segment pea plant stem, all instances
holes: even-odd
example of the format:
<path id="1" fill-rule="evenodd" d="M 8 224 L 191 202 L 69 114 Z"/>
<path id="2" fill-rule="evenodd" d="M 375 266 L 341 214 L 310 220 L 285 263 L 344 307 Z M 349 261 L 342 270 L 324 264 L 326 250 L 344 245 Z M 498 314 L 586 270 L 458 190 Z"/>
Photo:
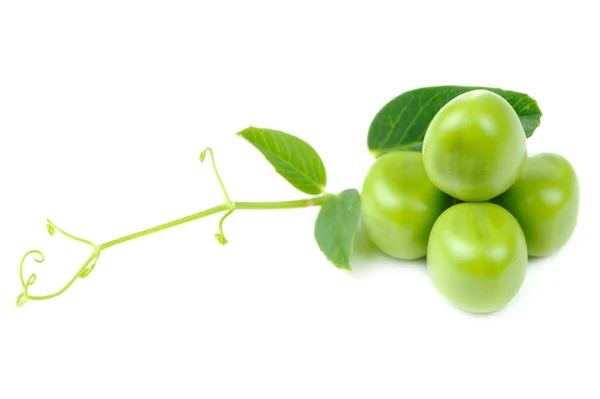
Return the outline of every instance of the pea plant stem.
<path id="1" fill-rule="evenodd" d="M 125 242 L 161 231 L 183 224 L 193 221 L 225 211 L 242 210 L 267 210 L 284 209 L 301 208 L 313 206 L 321 206 L 330 196 L 330 194 L 325 194 L 320 196 L 306 199 L 289 201 L 267 202 L 236 202 L 224 203 L 184 217 L 147 229 L 109 241 L 98 246 L 100 251 Z"/>
<path id="2" fill-rule="evenodd" d="M 19 267 L 20 278 L 23 292 L 17 296 L 16 306 L 23 306 L 28 300 L 41 300 L 53 298 L 63 293 L 79 278 L 85 278 L 94 270 L 97 261 L 102 251 L 111 247 L 145 236 L 196 220 L 223 212 L 226 212 L 221 218 L 218 225 L 218 232 L 214 237 L 222 244 L 228 244 L 223 231 L 223 221 L 236 210 L 267 210 L 300 208 L 323 205 L 331 196 L 331 194 L 324 194 L 310 198 L 288 201 L 264 202 L 235 202 L 230 199 L 216 168 L 213 151 L 207 147 L 200 155 L 201 162 L 205 159 L 207 154 L 211 157 L 212 167 L 224 197 L 223 203 L 190 215 L 131 234 L 97 245 L 92 242 L 76 236 L 61 229 L 48 219 L 47 228 L 49 234 L 54 235 L 56 231 L 64 236 L 90 246 L 92 250 L 91 255 L 77 271 L 73 278 L 66 283 L 60 290 L 48 295 L 30 295 L 29 288 L 36 282 L 37 276 L 34 272 L 25 279 L 24 272 L 24 265 L 28 258 L 40 263 L 44 262 L 45 257 L 41 251 L 37 250 L 28 251 L 21 260 Z"/>

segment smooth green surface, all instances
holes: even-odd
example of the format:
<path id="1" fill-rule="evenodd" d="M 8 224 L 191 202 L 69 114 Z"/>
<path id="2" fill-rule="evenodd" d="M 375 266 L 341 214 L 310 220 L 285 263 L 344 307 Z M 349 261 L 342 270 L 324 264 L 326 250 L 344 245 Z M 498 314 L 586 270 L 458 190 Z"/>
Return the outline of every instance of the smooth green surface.
<path id="1" fill-rule="evenodd" d="M 456 307 L 473 313 L 486 313 L 495 311 L 506 305 L 518 292 L 525 278 L 527 262 L 527 249 L 524 235 L 516 219 L 507 211 L 498 205 L 490 203 L 463 203 L 454 206 L 445 211 L 434 224 L 430 237 L 427 255 L 427 262 L 430 278 L 437 291 Z"/>
<path id="2" fill-rule="evenodd" d="M 315 225 L 315 238 L 319 247 L 328 260 L 338 268 L 350 270 L 355 235 L 360 215 L 360 195 L 356 189 L 349 189 L 342 192 L 338 195 L 331 196 L 322 206 L 319 212 Z"/>
<path id="3" fill-rule="evenodd" d="M 295 136 L 277 130 L 249 127 L 236 134 L 247 140 L 262 153 L 280 175 L 296 188 L 304 193 L 314 195 L 324 193 L 327 180 L 325 167 L 321 158 L 313 148 L 303 140 Z"/>
<path id="4" fill-rule="evenodd" d="M 433 119 L 425 135 L 423 146 L 423 156 L 425 169 L 430 179 L 438 188 L 458 199 L 465 201 L 486 201 L 506 191 L 518 178 L 523 168 L 526 157 L 526 137 L 517 114 L 508 102 L 498 95 L 487 90 L 475 90 L 458 96 L 442 108 Z"/>
<path id="5" fill-rule="evenodd" d="M 509 190 L 493 201 L 501 205 L 511 212 L 519 222 L 524 232 L 527 242 L 529 256 L 545 256 L 554 253 L 567 243 L 576 226 L 579 208 L 579 186 L 576 172 L 568 161 L 562 155 L 546 153 L 528 157 L 522 175 Z"/>
<path id="6" fill-rule="evenodd" d="M 423 167 L 422 154 L 418 152 L 399 151 L 386 154 L 378 158 L 368 171 L 363 184 L 361 195 L 362 222 L 366 233 L 375 246 L 388 255 L 401 259 L 415 259 L 425 256 L 429 234 L 436 219 L 451 203 L 452 199 L 434 186 L 429 180 Z"/>
<path id="7" fill-rule="evenodd" d="M 408 150 L 421 151 L 423 139 L 428 126 L 438 111 L 450 101 L 456 97 L 469 91 L 487 88 L 481 87 L 455 86 L 438 86 L 417 89 L 405 92 L 389 102 L 377 113 L 370 126 L 368 136 L 368 147 L 371 153 L 376 157 L 388 152 L 398 150 Z M 540 123 L 542 114 L 535 100 L 526 94 L 494 88 L 486 89 L 501 96 L 513 107 L 517 114 L 527 137 L 531 136 Z"/>

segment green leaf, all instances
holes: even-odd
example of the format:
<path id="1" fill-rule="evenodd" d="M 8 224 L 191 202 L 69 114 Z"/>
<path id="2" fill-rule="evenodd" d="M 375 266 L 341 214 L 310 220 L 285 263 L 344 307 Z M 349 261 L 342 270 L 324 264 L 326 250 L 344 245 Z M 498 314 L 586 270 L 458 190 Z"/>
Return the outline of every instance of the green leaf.
<path id="1" fill-rule="evenodd" d="M 351 260 L 355 236 L 360 214 L 360 197 L 359 192 L 355 189 L 348 189 L 332 197 L 322 205 L 317 218 L 315 226 L 315 238 L 321 250 L 330 262 L 332 262 L 337 268 L 351 270 Z"/>
<path id="2" fill-rule="evenodd" d="M 297 189 L 307 194 L 320 194 L 324 192 L 327 180 L 325 167 L 321 158 L 311 146 L 302 139 L 280 131 L 262 128 L 250 127 L 236 133 L 248 141 L 261 152 L 268 161 L 274 166 L 275 170 L 279 174 Z"/>
<path id="3" fill-rule="evenodd" d="M 520 119 L 527 137 L 531 136 L 540 123 L 542 115 L 536 101 L 526 94 L 494 88 L 461 86 L 437 86 L 417 89 L 403 93 L 386 104 L 375 117 L 370 126 L 368 136 L 368 147 L 371 153 L 376 157 L 393 150 L 403 150 L 420 151 L 425 133 L 429 124 L 438 111 L 448 102 L 459 95 L 475 89 L 485 89 L 493 92 L 501 96 L 508 101 L 515 110 Z"/>

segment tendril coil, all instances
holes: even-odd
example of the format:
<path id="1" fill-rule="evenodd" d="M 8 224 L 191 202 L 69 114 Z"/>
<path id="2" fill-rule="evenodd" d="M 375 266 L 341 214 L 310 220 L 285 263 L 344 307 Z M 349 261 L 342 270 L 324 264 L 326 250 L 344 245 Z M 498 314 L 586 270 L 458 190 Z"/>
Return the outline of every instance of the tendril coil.
<path id="1" fill-rule="evenodd" d="M 225 188 L 219 173 L 216 166 L 215 157 L 213 151 L 210 147 L 206 147 L 200 154 L 199 159 L 201 163 L 204 162 L 207 153 L 210 155 L 213 171 L 221 188 L 225 200 L 225 204 L 228 205 L 229 209 L 224 216 L 220 219 L 218 227 L 219 232 L 213 235 L 221 245 L 226 245 L 228 241 L 224 234 L 223 229 L 223 223 L 226 218 L 232 214 L 235 210 L 235 204 L 230 198 Z"/>
<path id="2" fill-rule="evenodd" d="M 213 152 L 211 148 L 205 148 L 199 156 L 200 162 L 204 162 L 208 153 L 210 157 L 211 165 L 224 197 L 223 204 L 183 218 L 114 240 L 99 245 L 64 231 L 48 219 L 46 229 L 49 235 L 54 236 L 57 232 L 66 237 L 92 247 L 92 252 L 75 274 L 64 286 L 55 292 L 47 295 L 31 295 L 28 290 L 37 281 L 37 276 L 34 272 L 25 279 L 24 274 L 24 266 L 27 260 L 31 258 L 38 264 L 45 262 L 45 256 L 40 250 L 31 250 L 25 253 L 21 260 L 19 267 L 20 280 L 23 290 L 17 297 L 16 306 L 22 306 L 28 301 L 32 300 L 36 301 L 54 298 L 60 295 L 70 288 L 78 278 L 86 278 L 95 268 L 101 252 L 105 249 L 124 242 L 169 228 L 179 224 L 198 219 L 222 211 L 227 211 L 220 220 L 218 226 L 218 232 L 214 237 L 223 245 L 228 243 L 223 231 L 223 224 L 226 218 L 236 210 L 236 203 L 231 200 L 224 186 L 217 169 Z"/>
<path id="3" fill-rule="evenodd" d="M 233 208 L 226 212 L 225 215 L 220 219 L 218 227 L 219 231 L 219 232 L 215 234 L 215 237 L 220 244 L 225 246 L 228 242 L 228 241 L 225 236 L 223 230 L 223 223 L 226 218 L 234 212 L 235 208 Z"/>
<path id="4" fill-rule="evenodd" d="M 30 274 L 26 280 L 24 277 L 24 265 L 27 260 L 32 257 L 36 263 L 40 264 L 45 261 L 45 256 L 40 250 L 31 250 L 25 253 L 21 260 L 19 268 L 20 279 L 23 290 L 23 292 L 17 296 L 16 306 L 23 306 L 28 300 L 43 300 L 53 298 L 63 293 L 79 278 L 86 278 L 94 269 L 98 260 L 101 251 L 100 247 L 89 241 L 66 232 L 57 226 L 48 219 L 46 229 L 51 236 L 55 235 L 56 231 L 69 238 L 88 245 L 93 248 L 92 253 L 78 270 L 71 280 L 68 281 L 62 288 L 55 292 L 47 295 L 30 295 L 29 288 L 36 282 L 37 276 L 35 273 Z"/>

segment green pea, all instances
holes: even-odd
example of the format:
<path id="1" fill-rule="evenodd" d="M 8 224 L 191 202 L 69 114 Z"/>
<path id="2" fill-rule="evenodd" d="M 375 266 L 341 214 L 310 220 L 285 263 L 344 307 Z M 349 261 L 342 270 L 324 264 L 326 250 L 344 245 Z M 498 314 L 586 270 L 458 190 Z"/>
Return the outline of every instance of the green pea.
<path id="1" fill-rule="evenodd" d="M 496 311 L 509 303 L 519 290 L 525 278 L 527 262 L 527 249 L 524 235 L 516 219 L 507 211 L 498 205 L 490 203 L 462 203 L 448 209 L 436 221 L 431 232 L 427 253 L 427 262 L 430 278 L 434 286 L 440 294 L 456 307 L 473 313 L 484 313 Z"/>
<path id="2" fill-rule="evenodd" d="M 576 226 L 579 208 L 579 188 L 578 179 L 574 169 L 566 159 L 558 154 L 546 153 L 528 157 L 522 175 L 509 190 L 493 200 L 511 212 L 519 222 L 525 234 L 529 256 L 544 256 L 549 255 L 557 251 L 567 243 Z"/>
<path id="3" fill-rule="evenodd" d="M 518 116 L 510 104 L 500 96 L 487 90 L 474 90 L 454 98 L 437 113 L 431 122 L 424 137 L 423 154 L 425 170 L 434 185 L 456 198 L 465 201 L 486 201 L 502 193 L 514 183 L 521 173 L 526 157 L 526 136 Z"/>
<path id="4" fill-rule="evenodd" d="M 415 259 L 425 256 L 429 234 L 436 219 L 451 203 L 452 198 L 442 192 L 431 183 L 426 174 L 423 165 L 422 154 L 418 152 L 392 152 L 378 158 L 368 171 L 362 188 L 361 201 L 362 222 L 366 233 L 375 246 L 388 255 L 401 259 Z"/>

